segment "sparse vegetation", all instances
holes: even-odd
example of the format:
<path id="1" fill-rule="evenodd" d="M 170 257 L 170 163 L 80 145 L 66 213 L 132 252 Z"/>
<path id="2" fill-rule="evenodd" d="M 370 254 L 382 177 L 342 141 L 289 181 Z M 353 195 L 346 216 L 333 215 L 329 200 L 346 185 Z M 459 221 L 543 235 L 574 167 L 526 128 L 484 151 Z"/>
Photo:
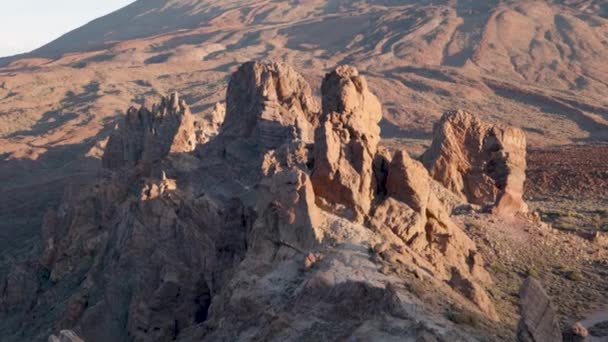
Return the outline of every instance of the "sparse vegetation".
<path id="1" fill-rule="evenodd" d="M 569 271 L 566 271 L 566 279 L 573 281 L 579 281 L 583 280 L 583 274 L 578 270 L 573 270 Z"/>
<path id="2" fill-rule="evenodd" d="M 539 278 L 539 272 L 533 267 L 529 267 L 526 273 L 528 274 L 526 275 L 534 278 Z"/>
<path id="3" fill-rule="evenodd" d="M 478 317 L 474 314 L 470 312 L 462 310 L 453 310 L 448 313 L 448 319 L 453 322 L 460 325 L 467 325 L 472 327 L 476 327 L 479 325 L 479 321 Z"/>

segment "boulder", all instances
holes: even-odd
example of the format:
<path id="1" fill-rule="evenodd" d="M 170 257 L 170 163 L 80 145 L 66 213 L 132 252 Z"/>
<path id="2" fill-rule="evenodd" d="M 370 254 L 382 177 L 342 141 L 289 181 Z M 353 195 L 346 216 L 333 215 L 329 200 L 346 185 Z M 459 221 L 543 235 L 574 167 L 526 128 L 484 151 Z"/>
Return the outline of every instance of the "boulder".
<path id="1" fill-rule="evenodd" d="M 588 337 L 589 336 L 589 332 L 587 328 L 580 322 L 577 322 L 571 326 L 568 332 L 572 339 L 576 341 L 585 341 Z"/>
<path id="2" fill-rule="evenodd" d="M 461 110 L 447 112 L 435 126 L 432 146 L 424 153 L 422 160 L 433 178 L 455 193 L 473 204 L 491 207 L 494 213 L 502 215 L 510 215 L 520 212 L 527 213 L 527 206 L 523 199 L 523 190 L 526 166 L 526 136 L 520 129 L 503 125 L 491 125 L 483 122 L 470 113 Z"/>
<path id="3" fill-rule="evenodd" d="M 532 277 L 528 277 L 524 282 L 519 292 L 521 317 L 518 327 L 518 340 L 524 342 L 562 342 L 562 335 L 555 311 L 551 306 L 550 299 L 538 281 Z"/>
<path id="4" fill-rule="evenodd" d="M 323 206 L 357 222 L 361 222 L 369 212 L 374 194 L 374 186 L 373 164 L 380 139 L 380 129 L 378 124 L 382 117 L 382 108 L 378 98 L 369 91 L 365 77 L 361 76 L 355 68 L 350 66 L 340 66 L 334 71 L 326 75 L 322 83 L 323 111 L 321 123 L 315 134 L 314 167 L 311 178 L 315 192 Z"/>
<path id="5" fill-rule="evenodd" d="M 414 210 L 421 213 L 425 211 L 431 195 L 430 181 L 428 173 L 422 164 L 410 158 L 409 154 L 405 151 L 397 151 L 394 156 L 388 170 L 386 185 L 388 195 L 400 201 L 405 203 Z"/>

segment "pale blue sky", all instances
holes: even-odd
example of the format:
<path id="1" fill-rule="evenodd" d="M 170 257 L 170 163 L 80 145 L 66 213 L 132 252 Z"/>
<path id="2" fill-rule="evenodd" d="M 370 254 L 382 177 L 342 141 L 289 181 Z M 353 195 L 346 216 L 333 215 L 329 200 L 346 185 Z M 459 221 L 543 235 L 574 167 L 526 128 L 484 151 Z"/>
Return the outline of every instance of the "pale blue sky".
<path id="1" fill-rule="evenodd" d="M 31 51 L 57 38 L 63 34 L 81 26 L 92 20 L 132 3 L 135 0 L 0 0 L 0 57 Z"/>

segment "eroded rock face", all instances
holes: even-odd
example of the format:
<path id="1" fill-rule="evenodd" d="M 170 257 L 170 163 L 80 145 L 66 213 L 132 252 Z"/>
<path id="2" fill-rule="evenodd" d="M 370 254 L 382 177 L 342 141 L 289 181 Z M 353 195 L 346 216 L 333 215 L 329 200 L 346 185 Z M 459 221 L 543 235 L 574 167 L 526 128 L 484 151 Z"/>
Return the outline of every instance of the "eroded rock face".
<path id="1" fill-rule="evenodd" d="M 523 200 L 523 187 L 525 179 L 526 161 L 526 135 L 519 129 L 508 126 L 486 124 L 470 113 L 463 111 L 452 111 L 445 114 L 435 127 L 433 143 L 423 156 L 423 160 L 432 177 L 457 194 L 474 204 L 491 207 L 496 214 L 509 215 L 520 212 L 527 212 L 527 206 Z"/>
<path id="2" fill-rule="evenodd" d="M 410 158 L 406 151 L 397 151 L 392 159 L 388 168 L 386 187 L 387 198 L 377 206 L 371 221 L 373 227 L 378 230 L 386 229 L 397 235 L 405 245 L 424 257 L 432 266 L 434 277 L 444 280 L 453 288 L 473 302 L 491 319 L 498 319 L 495 309 L 483 286 L 491 282 L 490 276 L 483 267 L 483 260 L 472 240 L 452 221 L 445 207 L 432 191 L 430 175 L 421 163 Z"/>
<path id="3" fill-rule="evenodd" d="M 323 107 L 322 121 L 315 135 L 314 168 L 311 179 L 317 195 L 325 207 L 333 207 L 333 210 L 350 219 L 361 222 L 369 212 L 374 193 L 373 163 L 380 139 L 380 129 L 378 124 L 382 117 L 382 107 L 376 96 L 369 91 L 366 80 L 354 67 L 340 66 L 333 72 L 326 75 L 322 85 Z"/>
<path id="4" fill-rule="evenodd" d="M 195 199 L 176 188 L 172 179 L 141 179 L 137 176 L 127 179 L 115 175 L 100 182 L 82 196 L 68 200 L 53 216 L 52 225 L 45 227 L 45 248 L 40 262 L 42 271 L 48 272 L 48 282 L 53 284 L 53 291 L 45 291 L 46 285 L 41 285 L 39 298 L 67 305 L 57 307 L 59 327 L 77 327 L 86 340 L 97 341 L 133 339 L 137 341 L 161 341 L 174 339 L 181 329 L 205 321 L 212 296 L 220 290 L 230 269 L 244 257 L 247 232 L 253 215 L 237 201 L 220 204 L 207 197 Z M 134 186 L 143 190 L 137 192 L 129 192 Z M 34 312 L 45 309 L 34 305 Z M 74 279 L 82 279 L 81 283 L 74 283 Z"/>
<path id="5" fill-rule="evenodd" d="M 315 202 L 315 195 L 308 175 L 297 167 L 279 171 L 279 172 L 261 181 L 258 187 L 258 196 L 257 211 L 260 217 L 253 229 L 252 238 L 252 248 L 259 258 L 263 256 L 270 259 L 283 258 L 318 248 L 323 238 L 323 233 L 319 228 L 321 221 L 321 213 Z"/>
<path id="6" fill-rule="evenodd" d="M 160 104 L 154 105 L 151 110 L 143 106 L 138 110 L 132 107 L 128 111 L 124 120 L 109 138 L 102 160 L 103 166 L 109 169 L 116 169 L 124 167 L 132 167 L 139 163 L 152 164 L 160 161 L 170 153 L 192 152 L 196 146 L 196 135 L 193 116 L 184 100 L 180 100 L 178 94 L 175 93 L 169 97 L 162 98 Z"/>
<path id="7" fill-rule="evenodd" d="M 245 140 L 250 144 L 265 150 L 277 148 L 285 143 L 294 141 L 313 142 L 315 129 L 318 124 L 318 117 L 319 107 L 306 80 L 291 67 L 283 63 L 263 62 L 250 62 L 242 65 L 232 76 L 228 86 L 226 105 L 226 116 L 221 135 L 228 139 Z"/>
<path id="8" fill-rule="evenodd" d="M 562 342 L 562 333 L 555 312 L 551 306 L 550 299 L 538 281 L 529 276 L 525 281 L 520 289 L 520 305 L 521 317 L 518 328 L 518 340 L 525 342 Z"/>
<path id="9" fill-rule="evenodd" d="M 222 125 L 225 119 L 226 111 L 226 107 L 224 103 L 217 102 L 212 110 L 204 115 L 203 118 L 195 123 L 196 131 L 196 139 L 198 144 L 205 144 L 213 138 L 219 133 L 221 125 Z"/>
<path id="10" fill-rule="evenodd" d="M 425 337 L 447 340 L 472 340 L 448 322 L 426 312 L 408 309 L 420 302 L 403 285 L 403 273 L 387 274 L 368 247 L 377 245 L 384 246 L 376 251 L 386 263 L 428 278 L 449 298 L 496 319 L 496 312 L 482 285 L 492 282 L 473 243 L 450 218 L 425 168 L 402 150 L 393 156 L 378 149 L 381 106 L 355 68 L 341 67 L 326 76 L 323 85 L 324 113 L 319 127 L 317 108 L 306 81 L 289 67 L 278 63 L 246 63 L 233 75 L 228 91 L 226 120 L 219 134 L 191 154 L 191 133 L 188 108 L 175 97 L 150 110 L 130 111 L 125 122 L 112 136 L 103 163 L 110 169 L 86 189 L 70 192 L 62 206 L 48 213 L 42 230 L 43 252 L 32 265 L 16 268 L 0 289 L 0 311 L 17 310 L 26 321 L 33 316 L 53 323 L 53 329 L 75 329 L 86 341 L 299 340 L 314 336 L 324 339 L 398 340 Z M 159 164 L 158 173 L 142 172 L 141 165 Z"/>

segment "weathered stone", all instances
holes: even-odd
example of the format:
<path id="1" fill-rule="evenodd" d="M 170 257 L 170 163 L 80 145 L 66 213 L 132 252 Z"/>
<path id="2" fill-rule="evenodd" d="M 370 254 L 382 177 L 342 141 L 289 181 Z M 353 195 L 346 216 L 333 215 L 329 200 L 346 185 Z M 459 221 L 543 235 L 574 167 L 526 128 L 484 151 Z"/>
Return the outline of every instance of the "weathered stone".
<path id="1" fill-rule="evenodd" d="M 571 336 L 579 341 L 585 341 L 585 339 L 589 336 L 589 332 L 587 328 L 580 322 L 577 322 L 571 326 L 569 330 L 569 333 Z"/>
<path id="2" fill-rule="evenodd" d="M 550 299 L 538 281 L 532 277 L 528 277 L 524 282 L 519 292 L 521 317 L 518 327 L 518 339 L 523 342 L 562 342 L 562 337 L 561 330 L 555 312 L 551 306 Z"/>
<path id="3" fill-rule="evenodd" d="M 223 123 L 225 119 L 226 107 L 224 103 L 217 102 L 212 110 L 205 114 L 202 119 L 195 122 L 196 132 L 196 139 L 198 144 L 205 144 L 208 142 L 218 134 Z"/>
<path id="4" fill-rule="evenodd" d="M 222 135 L 228 139 L 245 140 L 262 149 L 274 149 L 285 143 L 296 141 L 301 141 L 309 143 L 314 141 L 314 131 L 318 123 L 318 117 L 319 107 L 306 80 L 291 67 L 283 63 L 263 62 L 250 62 L 244 64 L 233 74 L 229 83 L 227 93 L 225 122 L 222 128 Z"/>
<path id="5" fill-rule="evenodd" d="M 64 330 L 60 331 L 59 336 L 52 335 L 48 337 L 48 342 L 84 342 L 84 340 L 79 337 L 76 333 L 70 330 Z"/>
<path id="6" fill-rule="evenodd" d="M 30 268 L 17 269 L 1 284 L 0 312 L 18 312 L 29 325 L 32 316 L 58 327 L 72 327 L 88 341 L 301 340 L 321 329 L 324 339 L 352 338 L 365 340 L 402 339 L 403 328 L 422 317 L 430 324 L 432 316 L 409 308 L 415 305 L 407 288 L 386 285 L 403 283 L 397 275 L 404 271 L 429 280 L 445 295 L 474 309 L 473 303 L 492 320 L 497 315 L 482 285 L 491 281 L 473 242 L 451 220 L 442 200 L 437 199 L 437 186 L 423 166 L 402 151 L 391 157 L 386 150 L 378 151 L 381 105 L 354 68 L 344 66 L 327 75 L 323 85 L 324 103 L 323 125 L 317 126 L 318 111 L 306 81 L 286 65 L 275 63 L 247 63 L 234 74 L 228 92 L 226 121 L 217 137 L 201 139 L 202 122 L 191 126 L 187 107 L 175 96 L 150 110 L 132 111 L 113 135 L 103 164 L 120 172 L 103 172 L 95 183 L 67 192 L 63 205 L 47 213 L 42 231 L 43 253 Z M 416 327 L 406 337 L 437 336 L 444 340 L 469 340 L 452 327 Z M 200 148 L 191 154 L 190 134 L 198 128 Z M 360 327 L 354 330 L 341 327 L 346 320 Z M 156 172 L 141 172 L 143 166 L 153 166 Z M 210 133 L 220 120 L 212 119 Z M 370 256 L 369 245 L 378 246 Z M 51 311 L 48 303 L 59 303 Z M 361 306 L 370 310 L 351 310 Z"/>
<path id="7" fill-rule="evenodd" d="M 386 187 L 387 198 L 376 207 L 370 224 L 378 230 L 388 229 L 398 236 L 409 248 L 425 257 L 433 266 L 435 277 L 444 280 L 457 291 L 475 303 L 490 319 L 498 320 L 493 304 L 481 284 L 491 283 L 491 278 L 483 267 L 483 260 L 479 254 L 473 241 L 450 219 L 449 214 L 443 204 L 432 191 L 430 176 L 422 164 L 410 158 L 406 151 L 397 151 L 388 168 Z"/>
<path id="8" fill-rule="evenodd" d="M 422 164 L 410 158 L 408 153 L 404 151 L 397 151 L 394 156 L 389 166 L 386 186 L 388 195 L 406 204 L 417 212 L 424 212 L 429 202 L 429 197 L 431 194 L 430 181 L 428 173 Z"/>
<path id="9" fill-rule="evenodd" d="M 340 66 L 334 71 L 326 75 L 322 83 L 323 106 L 322 122 L 315 135 L 314 169 L 311 177 L 316 194 L 326 203 L 345 217 L 361 222 L 369 212 L 374 194 L 373 163 L 380 138 L 380 129 L 378 124 L 382 117 L 382 107 L 376 96 L 369 91 L 366 80 L 354 67 Z"/>
<path id="10" fill-rule="evenodd" d="M 187 104 L 179 98 L 179 94 L 175 93 L 169 97 L 162 98 L 161 103 L 153 106 L 151 110 L 143 106 L 138 110 L 132 107 L 128 110 L 124 121 L 120 123 L 109 139 L 102 160 L 103 166 L 110 169 L 116 169 L 124 167 L 132 167 L 140 163 L 153 164 L 161 160 L 170 153 L 192 152 L 196 146 L 196 135 L 194 125 L 194 119 Z"/>
<path id="11" fill-rule="evenodd" d="M 303 253 L 313 250 L 318 247 L 323 238 L 323 233 L 319 228 L 321 221 L 320 211 L 315 203 L 315 197 L 311 182 L 307 174 L 297 168 L 293 168 L 280 171 L 270 177 L 263 179 L 258 187 L 258 201 L 256 207 L 260 217 L 257 221 L 252 234 L 252 247 L 259 257 L 275 258 L 278 252 L 284 252 L 291 256 L 294 252 Z"/>
<path id="12" fill-rule="evenodd" d="M 423 160 L 432 177 L 454 192 L 474 204 L 492 207 L 493 212 L 503 215 L 511 215 L 518 212 L 527 212 L 527 206 L 523 200 L 523 187 L 525 179 L 526 161 L 526 140 L 524 132 L 511 126 L 486 124 L 470 113 L 463 111 L 454 111 L 445 113 L 440 121 L 435 125 L 433 143 L 423 156 Z"/>

